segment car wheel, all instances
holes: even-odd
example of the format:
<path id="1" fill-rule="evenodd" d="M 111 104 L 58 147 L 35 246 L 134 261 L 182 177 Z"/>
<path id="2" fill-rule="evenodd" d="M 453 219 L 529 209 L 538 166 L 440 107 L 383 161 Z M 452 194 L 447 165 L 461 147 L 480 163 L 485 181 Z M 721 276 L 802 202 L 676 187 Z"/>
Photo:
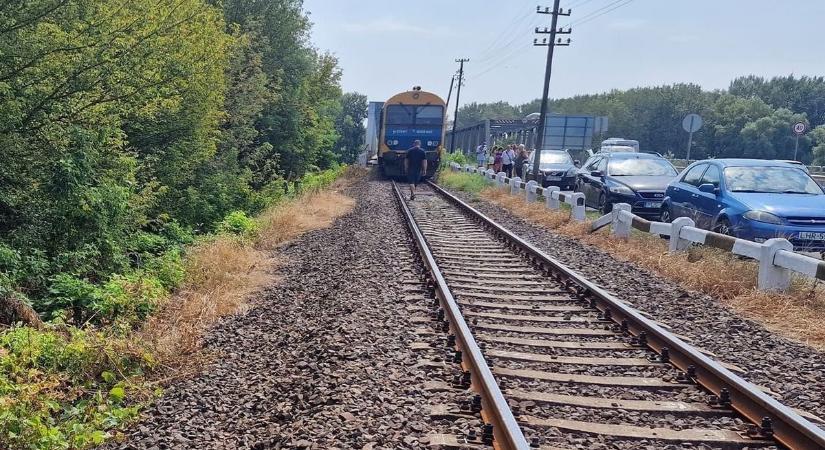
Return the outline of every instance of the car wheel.
<path id="1" fill-rule="evenodd" d="M 732 226 L 729 221 L 725 218 L 720 218 L 717 222 L 712 231 L 724 235 L 733 236 Z"/>
<path id="2" fill-rule="evenodd" d="M 662 209 L 662 210 L 660 218 L 660 221 L 666 223 L 670 223 L 672 220 L 671 213 L 669 207 L 666 207 Z"/>
<path id="3" fill-rule="evenodd" d="M 601 214 L 607 214 L 611 212 L 613 207 L 612 203 L 608 202 L 607 199 L 606 194 L 603 192 L 599 195 L 598 208 Z"/>

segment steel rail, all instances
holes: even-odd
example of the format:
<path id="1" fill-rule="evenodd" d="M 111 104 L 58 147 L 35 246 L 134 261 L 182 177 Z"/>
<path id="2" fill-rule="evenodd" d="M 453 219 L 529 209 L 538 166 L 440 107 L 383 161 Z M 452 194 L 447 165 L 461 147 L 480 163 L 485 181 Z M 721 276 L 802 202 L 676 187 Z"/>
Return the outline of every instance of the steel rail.
<path id="1" fill-rule="evenodd" d="M 781 444 L 793 450 L 825 449 L 825 431 L 804 418 L 788 407 L 762 392 L 759 388 L 735 374 L 627 305 L 611 294 L 594 284 L 531 244 L 522 239 L 436 184 L 428 181 L 430 188 L 467 213 L 488 229 L 543 267 L 548 274 L 565 285 L 566 289 L 600 310 L 604 317 L 612 320 L 660 355 L 667 355 L 666 360 L 682 370 L 693 375 L 694 381 L 722 399 L 720 407 L 728 406 L 728 396 L 730 407 L 755 424 L 759 426 Z"/>
<path id="2" fill-rule="evenodd" d="M 423 261 L 432 278 L 436 294 L 455 334 L 460 349 L 463 362 L 469 367 L 471 374 L 471 386 L 480 393 L 482 400 L 482 413 L 486 414 L 493 426 L 494 441 L 497 448 L 504 450 L 530 450 L 529 445 L 497 383 L 455 300 L 452 295 L 423 234 L 395 182 L 393 182 L 393 188 L 398 202 Z"/>

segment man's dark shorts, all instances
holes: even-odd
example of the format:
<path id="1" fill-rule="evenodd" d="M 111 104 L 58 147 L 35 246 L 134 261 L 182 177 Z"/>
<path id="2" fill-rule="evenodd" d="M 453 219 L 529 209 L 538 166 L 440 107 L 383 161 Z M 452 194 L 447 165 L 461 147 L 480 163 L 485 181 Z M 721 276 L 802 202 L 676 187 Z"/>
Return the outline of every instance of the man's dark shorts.
<path id="1" fill-rule="evenodd" d="M 408 183 L 416 185 L 420 183 L 422 178 L 421 176 L 421 172 L 420 168 L 415 170 L 409 170 L 411 171 L 407 174 L 408 182 Z"/>

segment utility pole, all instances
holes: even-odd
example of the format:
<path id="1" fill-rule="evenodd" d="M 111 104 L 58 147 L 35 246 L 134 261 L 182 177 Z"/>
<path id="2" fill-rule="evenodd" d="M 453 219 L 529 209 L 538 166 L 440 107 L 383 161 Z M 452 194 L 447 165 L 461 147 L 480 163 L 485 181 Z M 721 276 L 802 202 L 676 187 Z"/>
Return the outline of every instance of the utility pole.
<path id="1" fill-rule="evenodd" d="M 549 40 L 545 37 L 540 43 L 538 39 L 534 39 L 534 46 L 548 46 L 540 117 L 538 127 L 538 133 L 536 141 L 536 149 L 533 164 L 533 176 L 536 181 L 540 181 L 539 172 L 541 151 L 544 144 L 544 138 L 547 118 L 547 114 L 549 90 L 549 85 L 552 69 L 552 63 L 555 46 L 570 46 L 570 40 L 569 38 L 563 43 L 560 37 L 557 41 L 557 35 L 570 34 L 573 29 L 564 30 L 560 28 L 557 29 L 559 16 L 571 16 L 572 10 L 568 9 L 566 13 L 560 8 L 560 0 L 554 0 L 554 5 L 551 12 L 550 7 L 546 7 L 542 10 L 540 6 L 537 6 L 537 14 L 552 14 L 551 27 L 541 29 L 536 27 L 535 32 L 538 34 L 549 34 Z"/>
<path id="2" fill-rule="evenodd" d="M 445 107 L 448 109 L 449 108 L 450 100 L 456 77 L 455 73 L 451 78 L 450 88 L 449 89 L 446 103 Z"/>
<path id="3" fill-rule="evenodd" d="M 460 63 L 458 78 L 457 92 L 453 126 L 452 130 L 450 148 L 450 153 L 454 153 L 455 135 L 456 127 L 458 119 L 458 113 L 460 97 L 460 92 L 463 81 L 463 69 L 464 63 L 469 61 L 469 59 L 461 58 L 454 61 Z"/>

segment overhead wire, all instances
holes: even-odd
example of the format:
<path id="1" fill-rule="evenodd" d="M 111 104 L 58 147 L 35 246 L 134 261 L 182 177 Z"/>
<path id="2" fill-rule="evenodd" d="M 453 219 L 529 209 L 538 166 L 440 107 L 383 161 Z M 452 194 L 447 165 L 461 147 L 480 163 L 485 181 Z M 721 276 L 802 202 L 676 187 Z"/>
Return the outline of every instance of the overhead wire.
<path id="1" fill-rule="evenodd" d="M 525 44 L 519 45 L 513 48 L 508 52 L 485 58 L 489 61 L 492 57 L 493 61 L 483 64 L 480 71 L 467 77 L 473 79 L 478 79 L 491 72 L 499 68 L 504 64 L 509 62 L 521 52 L 525 50 Z M 635 0 L 614 0 L 561 27 L 564 28 L 574 25 L 579 26 L 596 19 L 628 4 Z M 504 46 L 499 48 L 505 50 L 518 40 L 525 37 L 523 32 L 518 34 Z M 573 4 L 569 7 L 580 6 L 589 3 L 594 0 L 584 0 Z M 531 27 L 529 31 L 533 31 L 535 27 Z"/>
<path id="2" fill-rule="evenodd" d="M 608 13 L 624 6 L 634 1 L 635 0 L 627 0 L 623 3 L 619 4 L 601 13 L 586 19 L 582 18 L 582 20 L 576 21 L 571 23 L 571 25 L 581 26 L 586 23 L 596 19 Z"/>
<path id="3" fill-rule="evenodd" d="M 591 19 L 594 19 L 624 5 L 634 0 L 613 0 L 605 5 L 594 10 L 563 25 L 562 28 L 570 27 L 577 24 L 580 24 Z"/>

